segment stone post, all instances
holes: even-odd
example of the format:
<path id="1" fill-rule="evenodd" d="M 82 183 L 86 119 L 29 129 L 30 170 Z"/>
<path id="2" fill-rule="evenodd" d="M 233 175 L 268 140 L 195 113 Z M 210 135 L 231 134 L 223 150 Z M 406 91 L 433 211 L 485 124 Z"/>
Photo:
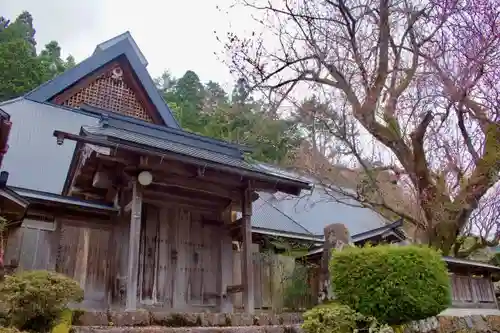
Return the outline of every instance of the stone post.
<path id="1" fill-rule="evenodd" d="M 324 229 L 324 239 L 325 237 L 320 273 L 320 285 L 319 289 L 320 293 L 319 298 L 320 303 L 329 301 L 334 297 L 330 283 L 329 263 L 333 249 L 340 250 L 345 246 L 349 246 L 351 242 L 350 236 L 348 231 L 344 224 L 337 223 L 328 225 Z"/>

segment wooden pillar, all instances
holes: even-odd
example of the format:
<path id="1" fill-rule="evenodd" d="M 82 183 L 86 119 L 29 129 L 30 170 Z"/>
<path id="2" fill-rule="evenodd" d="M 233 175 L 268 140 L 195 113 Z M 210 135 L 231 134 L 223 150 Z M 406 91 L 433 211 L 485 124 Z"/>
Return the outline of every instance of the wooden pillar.
<path id="1" fill-rule="evenodd" d="M 142 204 L 142 192 L 139 184 L 134 180 L 132 186 L 131 217 L 130 221 L 129 240 L 128 266 L 127 277 L 127 287 L 126 310 L 135 310 L 137 307 L 137 295 L 138 275 L 140 239 Z"/>
<path id="2" fill-rule="evenodd" d="M 254 313 L 254 289 L 252 257 L 252 242 L 251 219 L 252 210 L 251 191 L 250 185 L 247 188 L 243 190 L 242 197 L 242 233 L 243 239 L 241 263 L 242 263 L 242 274 L 243 296 L 243 304 L 245 312 L 252 314 Z"/>

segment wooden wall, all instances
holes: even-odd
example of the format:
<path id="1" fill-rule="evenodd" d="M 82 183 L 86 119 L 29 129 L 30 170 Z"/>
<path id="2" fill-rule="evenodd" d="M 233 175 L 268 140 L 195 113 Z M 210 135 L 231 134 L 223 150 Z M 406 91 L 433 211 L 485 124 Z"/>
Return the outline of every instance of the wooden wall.
<path id="1" fill-rule="evenodd" d="M 59 244 L 59 252 L 57 258 L 56 270 L 78 281 L 84 290 L 84 301 L 81 307 L 88 307 L 98 309 L 107 307 L 109 296 L 108 292 L 109 288 L 110 274 L 110 250 L 111 224 L 75 223 L 71 221 L 60 221 L 60 230 L 58 230 Z"/>
<path id="2" fill-rule="evenodd" d="M 232 284 L 232 241 L 228 230 L 224 225 L 213 222 L 218 216 L 171 206 L 158 207 L 145 204 L 141 226 L 138 289 L 138 305 L 144 307 L 150 306 L 183 310 L 200 310 L 219 306 L 228 285 Z M 121 308 L 125 306 L 129 240 L 130 214 L 126 214 L 112 221 L 82 221 L 60 220 L 56 223 L 26 220 L 22 226 L 9 234 L 7 240 L 6 263 L 19 262 L 19 270 L 47 269 L 60 272 L 78 281 L 86 293 L 81 308 L 103 309 L 108 307 Z"/>
<path id="3" fill-rule="evenodd" d="M 53 270 L 55 267 L 55 254 L 57 250 L 54 244 L 54 235 L 55 226 L 54 222 L 48 222 L 29 219 L 25 219 L 20 227 L 10 230 L 7 237 L 7 242 L 4 263 L 7 265 L 13 264 L 18 265 L 18 270 Z"/>
<path id="4" fill-rule="evenodd" d="M 497 308 L 497 306 L 493 283 L 490 277 L 474 277 L 465 275 L 451 274 L 450 276 L 450 280 L 452 292 L 452 307 L 471 308 Z"/>

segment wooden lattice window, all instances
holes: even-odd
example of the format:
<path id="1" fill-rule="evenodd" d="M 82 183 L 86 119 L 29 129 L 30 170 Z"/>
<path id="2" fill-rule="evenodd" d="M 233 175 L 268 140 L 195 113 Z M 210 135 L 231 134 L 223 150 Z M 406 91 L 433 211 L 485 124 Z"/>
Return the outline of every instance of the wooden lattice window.
<path id="1" fill-rule="evenodd" d="M 78 108 L 83 104 L 87 104 L 95 107 L 113 111 L 120 114 L 133 117 L 144 120 L 149 122 L 153 122 L 152 118 L 138 100 L 133 90 L 128 86 L 124 80 L 122 69 L 118 64 L 102 74 L 94 81 L 87 86 L 79 90 L 75 93 L 61 101 L 62 105 Z"/>

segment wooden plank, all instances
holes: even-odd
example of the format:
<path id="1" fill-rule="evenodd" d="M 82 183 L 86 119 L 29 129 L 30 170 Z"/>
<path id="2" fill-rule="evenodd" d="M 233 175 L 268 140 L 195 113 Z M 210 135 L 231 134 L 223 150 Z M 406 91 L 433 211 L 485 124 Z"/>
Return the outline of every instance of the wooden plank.
<path id="1" fill-rule="evenodd" d="M 156 278 L 155 279 L 157 256 L 157 248 L 158 218 L 158 212 L 155 206 L 149 205 L 144 205 L 144 211 L 146 218 L 142 226 L 141 241 L 141 251 L 140 270 L 142 279 L 141 280 L 141 288 L 140 293 L 142 301 L 148 304 L 157 302 L 153 294 L 154 293 Z"/>
<path id="2" fill-rule="evenodd" d="M 232 285 L 242 285 L 242 265 L 241 261 L 242 253 L 241 251 L 233 251 L 233 276 Z M 231 293 L 229 296 L 231 299 L 233 306 L 237 308 L 241 308 L 243 307 L 243 303 L 242 294 L 240 293 Z"/>
<path id="3" fill-rule="evenodd" d="M 88 231 L 89 238 L 88 245 L 87 264 L 86 262 L 87 270 L 85 288 L 85 302 L 89 307 L 96 308 L 107 308 L 108 302 L 108 283 L 110 271 L 109 258 L 110 260 L 109 249 L 109 245 L 111 234 L 111 230 L 106 230 L 91 228 Z"/>
<path id="4" fill-rule="evenodd" d="M 254 304 L 255 308 L 262 308 L 262 290 L 263 288 L 261 276 L 261 270 L 263 261 L 263 257 L 265 254 L 260 254 L 259 244 L 252 243 L 252 260 L 254 275 Z"/>
<path id="5" fill-rule="evenodd" d="M 219 311 L 223 313 L 229 313 L 233 312 L 233 305 L 229 297 L 226 292 L 228 286 L 232 283 L 233 277 L 233 258 L 232 241 L 231 237 L 227 228 L 221 228 L 220 255 L 220 279 L 217 280 L 217 288 L 221 298 L 219 300 Z M 241 269 L 238 270 L 241 272 Z"/>
<path id="6" fill-rule="evenodd" d="M 172 264 L 172 249 L 173 249 L 171 241 L 174 237 L 171 237 L 171 230 L 169 222 L 171 217 L 170 211 L 167 207 L 162 207 L 159 214 L 160 225 L 159 238 L 159 247 L 158 254 L 159 254 L 157 294 L 158 300 L 164 308 L 172 308 L 172 287 L 174 277 L 175 277 Z"/>
<path id="7" fill-rule="evenodd" d="M 72 278 L 74 277 L 76 259 L 77 245 L 78 243 L 75 244 L 75 239 L 78 239 L 79 235 L 79 229 L 74 226 L 67 225 L 63 223 L 61 227 L 59 252 L 58 256 L 57 271 L 68 276 Z"/>
<path id="8" fill-rule="evenodd" d="M 250 185 L 247 185 L 247 188 L 242 191 L 242 233 L 243 237 L 242 256 L 242 283 L 244 287 L 243 294 L 243 305 L 246 313 L 253 314 L 255 309 L 254 302 L 254 277 L 252 259 L 252 243 L 251 220 L 252 206 Z"/>
<path id="9" fill-rule="evenodd" d="M 89 232 L 90 234 L 89 228 L 79 228 L 78 234 L 77 244 L 76 259 L 74 275 L 74 279 L 79 282 L 82 289 L 85 289 L 86 284 L 87 272 L 88 255 L 89 247 Z"/>
<path id="10" fill-rule="evenodd" d="M 129 310 L 135 310 L 137 307 L 137 295 L 138 275 L 138 271 L 140 243 L 140 238 L 142 206 L 142 190 L 137 182 L 138 181 L 132 181 L 132 199 L 134 202 L 131 213 L 129 240 L 129 249 L 127 283 L 127 289 L 126 308 Z"/>
<path id="11" fill-rule="evenodd" d="M 112 304 L 116 306 L 123 307 L 126 305 L 126 279 L 128 271 L 129 234 L 130 226 L 130 218 L 126 215 L 121 215 L 115 222 L 113 230 L 113 238 L 111 246 L 114 252 L 113 266 L 112 279 L 113 283 Z"/>
<path id="12" fill-rule="evenodd" d="M 4 257 L 4 265 L 12 265 L 16 266 L 20 264 L 19 263 L 21 253 L 23 233 L 24 229 L 22 227 L 18 227 L 8 231 Z"/>
<path id="13" fill-rule="evenodd" d="M 205 260 L 207 260 L 203 243 L 205 234 L 210 229 L 206 226 L 202 225 L 198 214 L 191 213 L 192 217 L 190 221 L 190 237 L 187 246 L 188 252 L 186 264 L 186 268 L 188 272 L 188 281 L 187 290 L 189 303 L 193 305 L 203 305 L 203 300 L 202 296 L 203 292 L 203 265 Z"/>
<path id="14" fill-rule="evenodd" d="M 203 241 L 205 250 L 204 261 L 202 269 L 203 275 L 203 296 L 205 305 L 216 306 L 218 302 L 219 293 L 217 288 L 218 280 L 222 279 L 221 264 L 221 254 L 220 250 L 221 246 L 221 242 L 217 240 L 222 238 L 221 229 L 223 228 L 219 225 L 207 224 L 205 226 L 208 230 L 205 232 Z"/>
<path id="15" fill-rule="evenodd" d="M 272 291 L 271 268 L 271 261 L 269 257 L 272 255 L 268 254 L 261 257 L 260 266 L 261 264 L 261 274 L 262 296 L 262 308 L 272 308 Z"/>
<path id="16" fill-rule="evenodd" d="M 187 264 L 189 252 L 189 246 L 188 248 L 189 239 L 190 217 L 190 213 L 182 208 L 173 210 L 173 218 L 171 221 L 171 226 L 175 228 L 176 232 L 174 242 L 175 246 L 173 250 L 174 252 L 176 268 L 175 266 L 176 277 L 173 282 L 173 291 L 174 295 L 173 300 L 173 309 L 182 309 L 187 306 L 188 294 L 188 275 Z"/>
<path id="17" fill-rule="evenodd" d="M 21 253 L 19 263 L 19 270 L 32 270 L 36 261 L 37 253 L 38 249 L 37 245 L 38 241 L 38 234 L 39 230 L 35 229 L 27 228 L 23 228 L 23 240 L 21 249 Z"/>

